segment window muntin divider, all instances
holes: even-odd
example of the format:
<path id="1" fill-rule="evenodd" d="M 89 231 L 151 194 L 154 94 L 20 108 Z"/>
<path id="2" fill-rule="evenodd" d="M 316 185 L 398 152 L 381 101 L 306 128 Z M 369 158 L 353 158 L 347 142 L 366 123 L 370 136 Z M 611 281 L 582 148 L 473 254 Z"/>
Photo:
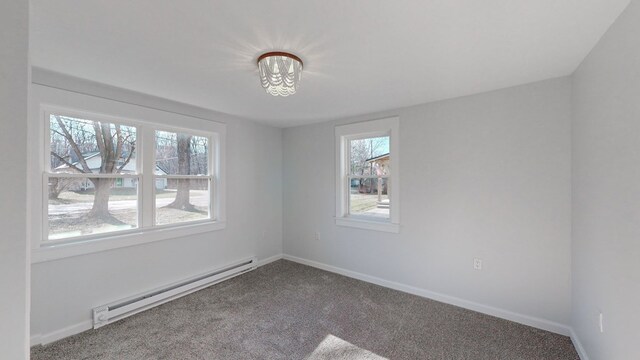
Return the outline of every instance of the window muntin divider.
<path id="1" fill-rule="evenodd" d="M 50 178 L 139 178 L 143 175 L 139 173 L 135 174 L 127 173 L 128 174 L 122 173 L 111 173 L 107 174 L 103 173 L 65 173 L 61 172 L 53 173 L 47 173 L 43 173 Z"/>
<path id="2" fill-rule="evenodd" d="M 140 159 L 143 172 L 142 186 L 141 213 L 143 228 L 148 228 L 153 227 L 155 221 L 154 217 L 155 201 L 155 189 L 153 176 L 155 167 L 155 132 L 151 126 L 141 126 L 141 139 L 142 143 L 139 145 L 143 153 Z"/>

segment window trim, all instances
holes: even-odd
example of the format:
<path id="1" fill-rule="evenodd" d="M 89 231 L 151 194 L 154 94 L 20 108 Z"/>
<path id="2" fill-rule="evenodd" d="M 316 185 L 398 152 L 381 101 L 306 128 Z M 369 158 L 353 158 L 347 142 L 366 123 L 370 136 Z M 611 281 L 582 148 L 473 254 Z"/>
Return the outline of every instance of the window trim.
<path id="1" fill-rule="evenodd" d="M 182 223 L 177 226 L 158 226 L 151 228 L 140 228 L 109 233 L 105 236 L 97 236 L 94 238 L 86 238 L 79 240 L 60 242 L 32 249 L 32 263 L 38 263 L 70 257 L 126 247 L 133 246 L 198 234 L 214 231 L 221 230 L 226 227 L 226 222 L 220 221 L 211 222 L 211 220 Z"/>
<path id="2" fill-rule="evenodd" d="M 186 236 L 224 229 L 226 227 L 225 156 L 226 124 L 220 123 L 154 109 L 143 109 L 144 117 L 137 111 L 131 111 L 131 116 L 125 111 L 119 111 L 122 104 L 116 104 L 115 111 L 106 114 L 38 102 L 38 93 L 32 100 L 32 104 L 38 108 L 32 112 L 30 139 L 42 144 L 39 148 L 30 150 L 31 169 L 36 168 L 42 175 L 30 181 L 30 198 L 35 200 L 36 211 L 30 212 L 29 221 L 31 225 L 30 234 L 32 241 L 32 263 L 47 261 L 85 254 Z M 46 179 L 52 175 L 47 155 L 50 148 L 49 117 L 51 113 L 91 120 L 99 120 L 137 127 L 136 140 L 141 156 L 136 156 L 136 164 L 138 171 L 134 174 L 65 174 L 60 176 L 109 177 L 132 177 L 138 179 L 138 228 L 62 239 L 48 240 L 48 185 Z M 201 177 L 211 179 L 210 200 L 210 210 L 211 218 L 174 224 L 156 225 L 149 221 L 149 216 L 153 222 L 153 214 L 149 210 L 155 211 L 155 196 L 148 190 L 154 190 L 155 184 L 149 188 L 148 183 L 155 181 L 154 165 L 155 159 L 155 130 L 190 133 L 199 136 L 205 136 L 210 140 L 209 175 Z M 179 127 L 167 124 L 167 120 L 174 117 L 189 125 Z M 157 112 L 162 121 L 146 121 Z M 95 101 L 113 103 L 112 100 L 99 98 Z M 146 162 L 143 156 L 150 150 L 152 155 L 146 156 Z M 131 104 L 124 104 L 125 107 L 139 107 Z M 148 196 L 152 201 L 142 200 Z"/>
<path id="3" fill-rule="evenodd" d="M 335 126 L 336 166 L 336 210 L 335 219 L 336 225 L 379 231 L 396 233 L 400 232 L 400 183 L 399 174 L 400 157 L 399 134 L 399 116 L 380 119 Z M 349 179 L 354 176 L 350 175 L 349 156 L 349 141 L 377 136 L 389 136 L 389 148 L 391 165 L 390 174 L 385 177 L 390 180 L 389 184 L 391 193 L 394 197 L 393 202 L 390 206 L 390 217 L 388 221 L 360 215 L 349 215 Z"/>

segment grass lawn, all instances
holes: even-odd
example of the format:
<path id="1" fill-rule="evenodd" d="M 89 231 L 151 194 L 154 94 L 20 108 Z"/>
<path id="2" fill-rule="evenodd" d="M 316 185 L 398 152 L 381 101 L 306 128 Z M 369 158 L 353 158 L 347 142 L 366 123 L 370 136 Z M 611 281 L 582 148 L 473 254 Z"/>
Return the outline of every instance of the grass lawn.
<path id="1" fill-rule="evenodd" d="M 376 195 L 360 194 L 351 194 L 350 199 L 350 208 L 352 213 L 356 213 L 365 212 L 376 208 L 377 204 L 378 196 Z"/>
<path id="2" fill-rule="evenodd" d="M 350 195 L 350 212 L 353 214 L 366 213 L 378 209 L 378 194 L 369 194 L 353 193 L 353 191 Z M 388 195 L 382 195 L 381 200 L 388 200 Z"/>
<path id="3" fill-rule="evenodd" d="M 57 200 L 49 200 L 49 238 L 54 239 L 132 229 L 138 227 L 138 217 L 136 189 L 126 188 L 113 188 L 109 201 L 109 211 L 112 217 L 105 219 L 86 218 L 88 213 L 92 206 L 94 199 L 94 191 L 62 192 Z M 195 206 L 195 211 L 186 211 L 167 207 L 175 198 L 177 190 L 156 190 L 157 207 L 156 212 L 156 224 L 161 225 L 208 219 L 208 208 L 209 199 L 207 190 L 190 190 L 191 203 Z"/>

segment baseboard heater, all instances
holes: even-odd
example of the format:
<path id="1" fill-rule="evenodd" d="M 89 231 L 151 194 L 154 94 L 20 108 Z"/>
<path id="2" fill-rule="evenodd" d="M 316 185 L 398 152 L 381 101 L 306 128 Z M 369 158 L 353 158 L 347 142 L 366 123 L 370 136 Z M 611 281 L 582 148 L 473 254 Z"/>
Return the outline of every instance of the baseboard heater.
<path id="1" fill-rule="evenodd" d="M 93 309 L 93 328 L 96 329 L 124 318 L 202 289 L 229 279 L 257 268 L 257 258 L 250 259 L 231 264 L 220 269 L 165 286 L 151 291 L 124 299 L 105 305 L 97 307 Z"/>

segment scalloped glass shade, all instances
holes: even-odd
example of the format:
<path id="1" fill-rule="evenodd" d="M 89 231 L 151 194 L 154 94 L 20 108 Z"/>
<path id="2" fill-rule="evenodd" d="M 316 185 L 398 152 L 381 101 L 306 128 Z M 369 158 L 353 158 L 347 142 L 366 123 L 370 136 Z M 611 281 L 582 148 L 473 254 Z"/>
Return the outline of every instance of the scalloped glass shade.
<path id="1" fill-rule="evenodd" d="M 281 55 L 266 56 L 258 62 L 261 84 L 266 92 L 274 96 L 287 96 L 295 94 L 300 83 L 302 68 L 302 63 L 299 61 L 290 57 Z"/>

